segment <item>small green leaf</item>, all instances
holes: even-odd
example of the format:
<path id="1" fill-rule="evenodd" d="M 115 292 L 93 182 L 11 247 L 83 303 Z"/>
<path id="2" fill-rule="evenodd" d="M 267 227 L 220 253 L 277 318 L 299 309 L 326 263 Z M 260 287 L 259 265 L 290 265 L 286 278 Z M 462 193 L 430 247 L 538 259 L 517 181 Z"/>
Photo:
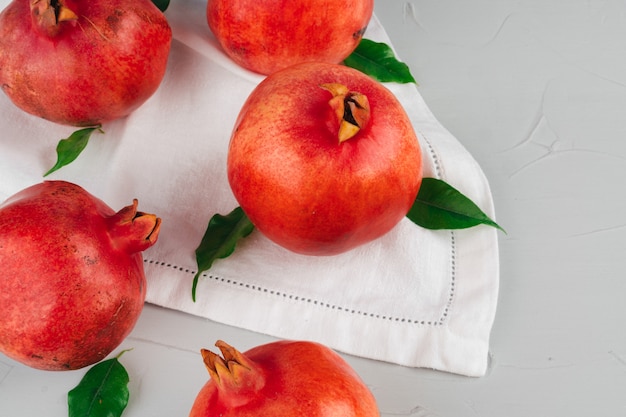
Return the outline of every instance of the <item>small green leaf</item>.
<path id="1" fill-rule="evenodd" d="M 129 392 L 127 385 L 129 381 L 128 373 L 119 361 L 119 357 L 126 351 L 122 351 L 117 357 L 100 362 L 89 369 L 77 386 L 68 392 L 68 399 L 69 417 L 119 417 L 128 404 Z"/>
<path id="2" fill-rule="evenodd" d="M 409 67 L 404 63 L 397 60 L 391 47 L 384 43 L 379 43 L 363 38 L 353 53 L 344 60 L 344 65 L 357 69 L 364 73 L 381 82 L 416 83 L 416 82 L 410 71 Z"/>
<path id="3" fill-rule="evenodd" d="M 57 156 L 57 162 L 53 167 L 44 174 L 44 177 L 56 171 L 62 167 L 67 165 L 74 161 L 86 147 L 92 133 L 96 130 L 98 130 L 103 133 L 100 125 L 97 126 L 80 129 L 72 133 L 68 138 L 60 140 L 56 148 Z"/>
<path id="4" fill-rule="evenodd" d="M 489 225 L 505 232 L 499 225 L 488 217 L 477 205 L 455 188 L 441 180 L 433 178 L 424 178 L 415 201 L 407 216 L 412 221 L 422 227 L 429 229 L 460 229 L 472 227 L 481 224 Z"/>
<path id="5" fill-rule="evenodd" d="M 192 289 L 192 298 L 195 303 L 196 297 L 196 290 L 199 278 L 201 273 L 210 269 L 215 260 L 228 257 L 234 252 L 237 242 L 241 239 L 246 237 L 254 230 L 254 226 L 240 207 L 238 207 L 225 216 L 216 213 L 210 220 L 207 228 L 199 246 L 195 251 L 198 270 L 194 277 Z"/>
<path id="6" fill-rule="evenodd" d="M 152 0 L 153 4 L 162 12 L 165 12 L 169 6 L 170 2 L 170 0 Z"/>

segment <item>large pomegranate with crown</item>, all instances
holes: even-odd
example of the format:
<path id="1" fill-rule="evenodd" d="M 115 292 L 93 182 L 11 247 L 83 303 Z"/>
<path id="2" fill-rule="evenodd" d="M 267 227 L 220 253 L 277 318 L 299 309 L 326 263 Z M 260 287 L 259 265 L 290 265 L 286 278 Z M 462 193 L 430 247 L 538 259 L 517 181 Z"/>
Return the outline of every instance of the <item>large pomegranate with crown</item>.
<path id="1" fill-rule="evenodd" d="M 162 221 L 154 215 L 137 211 L 137 200 L 117 212 L 79 186 L 63 181 L 46 181 L 25 189 L 6 200 L 0 207 L 0 343 L 0 352 L 31 367 L 47 370 L 67 370 L 80 368 L 100 361 L 117 347 L 133 328 L 143 308 L 146 292 L 146 284 L 141 253 L 156 242 Z"/>
<path id="2" fill-rule="evenodd" d="M 380 83 L 354 69 L 341 65 L 321 63 L 304 63 L 273 73 L 261 82 L 243 105 L 232 134 L 227 159 L 227 174 L 234 196 L 253 224 L 272 241 L 294 252 L 310 255 L 332 255 L 344 252 L 382 236 L 391 230 L 408 212 L 414 202 L 422 180 L 422 163 L 419 143 L 409 118 L 394 94 Z"/>

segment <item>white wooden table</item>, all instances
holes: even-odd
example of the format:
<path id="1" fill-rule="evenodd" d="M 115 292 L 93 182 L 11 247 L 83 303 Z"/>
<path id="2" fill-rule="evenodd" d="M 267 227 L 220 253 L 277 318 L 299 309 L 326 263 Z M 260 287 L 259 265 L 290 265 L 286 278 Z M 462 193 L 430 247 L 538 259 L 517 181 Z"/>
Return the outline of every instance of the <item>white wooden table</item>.
<path id="1" fill-rule="evenodd" d="M 557 416 L 626 416 L 626 190 L 626 4 L 618 1 L 570 0 L 536 1 L 524 0 L 428 1 L 377 0 L 376 13 L 391 38 L 401 59 L 408 63 L 420 86 L 419 90 L 438 120 L 462 142 L 481 165 L 492 186 L 498 221 L 509 233 L 500 236 L 501 276 L 499 305 L 491 340 L 490 367 L 485 378 L 471 378 L 422 369 L 414 369 L 346 356 L 377 397 L 382 416 L 496 417 Z M 130 337 L 121 346 L 136 348 L 121 358 L 131 376 L 131 400 L 124 416 L 186 416 L 199 388 L 208 378 L 196 347 L 220 337 L 243 350 L 274 339 L 189 315 L 148 305 Z M 0 416 L 67 416 L 66 395 L 85 372 L 48 373 L 29 369 L 3 357 L 0 361 Z"/>

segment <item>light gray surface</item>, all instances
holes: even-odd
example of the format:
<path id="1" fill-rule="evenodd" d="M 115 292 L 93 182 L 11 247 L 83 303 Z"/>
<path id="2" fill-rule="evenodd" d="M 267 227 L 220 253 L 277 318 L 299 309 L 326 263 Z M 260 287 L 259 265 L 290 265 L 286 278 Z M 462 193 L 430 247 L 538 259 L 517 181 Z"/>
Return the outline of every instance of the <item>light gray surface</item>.
<path id="1" fill-rule="evenodd" d="M 507 229 L 508 235 L 501 237 L 501 292 L 491 343 L 491 370 L 485 378 L 475 381 L 416 373 L 416 402 L 439 416 L 553 416 L 626 416 L 625 258 L 626 238 L 626 193 L 623 183 L 626 173 L 626 3 L 612 1 L 444 1 L 378 2 L 377 13 L 402 58 L 410 65 L 420 85 L 419 90 L 438 120 L 460 140 L 480 163 L 491 183 L 499 223 Z"/>
<path id="2" fill-rule="evenodd" d="M 626 193 L 623 182 L 626 172 L 626 3 L 617 1 L 417 1 L 377 0 L 376 13 L 388 32 L 401 59 L 408 63 L 420 85 L 419 90 L 438 120 L 462 142 L 482 166 L 491 184 L 498 221 L 509 233 L 500 236 L 501 276 L 499 305 L 491 341 L 491 366 L 485 378 L 470 378 L 421 369 L 412 369 L 346 356 L 374 392 L 383 416 L 626 416 L 626 366 L 625 303 Z M 186 416 L 196 394 L 208 377 L 196 348 L 221 337 L 242 350 L 273 339 L 169 310 L 147 306 L 135 330 L 120 348 L 135 348 L 121 357 L 131 376 L 131 400 L 124 416 Z M 0 361 L 0 416 L 67 416 L 66 394 L 85 372 L 49 373 L 28 369 L 3 357 Z"/>

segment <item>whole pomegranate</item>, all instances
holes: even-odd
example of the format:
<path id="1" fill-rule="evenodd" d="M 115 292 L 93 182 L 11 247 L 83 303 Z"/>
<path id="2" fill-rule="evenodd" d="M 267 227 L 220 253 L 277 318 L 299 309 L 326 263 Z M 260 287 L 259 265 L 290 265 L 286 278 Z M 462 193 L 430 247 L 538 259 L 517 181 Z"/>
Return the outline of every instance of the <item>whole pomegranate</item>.
<path id="1" fill-rule="evenodd" d="M 341 65 L 321 63 L 305 63 L 279 71 L 265 78 L 251 94 L 241 109 L 232 134 L 227 159 L 227 175 L 234 196 L 253 224 L 265 235 L 276 243 L 294 252 L 311 255 L 331 255 L 341 253 L 382 236 L 394 227 L 407 213 L 414 202 L 422 180 L 422 163 L 419 143 L 409 119 L 396 97 L 380 83 L 358 71 Z"/>
<path id="2" fill-rule="evenodd" d="M 359 43 L 373 14 L 374 0 L 208 0 L 207 9 L 207 20 L 211 30 L 227 54 L 240 66 L 262 74 L 270 74 L 280 69 L 299 63 L 313 61 L 320 62 L 339 63 L 352 53 Z"/>
<path id="3" fill-rule="evenodd" d="M 77 369 L 98 362 L 118 346 L 133 328 L 142 310 L 146 292 L 146 285 L 141 252 L 156 243 L 161 222 L 155 215 L 137 212 L 137 201 L 116 213 L 104 203 L 75 184 L 61 181 L 47 181 L 25 189 L 6 200 L 0 207 L 0 312 L 0 351 L 12 358 L 34 368 L 46 370 L 64 370 Z"/>
<path id="4" fill-rule="evenodd" d="M 210 379 L 199 392 L 190 412 L 190 417 L 252 417 L 263 416 L 300 417 L 376 417 L 380 415 L 373 395 L 348 363 L 335 352 L 321 344 L 305 341 L 280 341 L 258 346 L 242 354 L 231 346 L 219 340 L 215 345 L 220 348 L 223 358 L 205 349 L 201 351 L 205 365 L 210 375 Z"/>
<path id="5" fill-rule="evenodd" d="M 149 0 L 14 0 L 0 13 L 0 84 L 3 90 L 14 103 L 26 112 L 60 124 L 82 126 L 93 125 L 126 116 L 146 101 L 156 90 L 164 76 L 170 48 L 172 33 L 164 14 Z"/>

